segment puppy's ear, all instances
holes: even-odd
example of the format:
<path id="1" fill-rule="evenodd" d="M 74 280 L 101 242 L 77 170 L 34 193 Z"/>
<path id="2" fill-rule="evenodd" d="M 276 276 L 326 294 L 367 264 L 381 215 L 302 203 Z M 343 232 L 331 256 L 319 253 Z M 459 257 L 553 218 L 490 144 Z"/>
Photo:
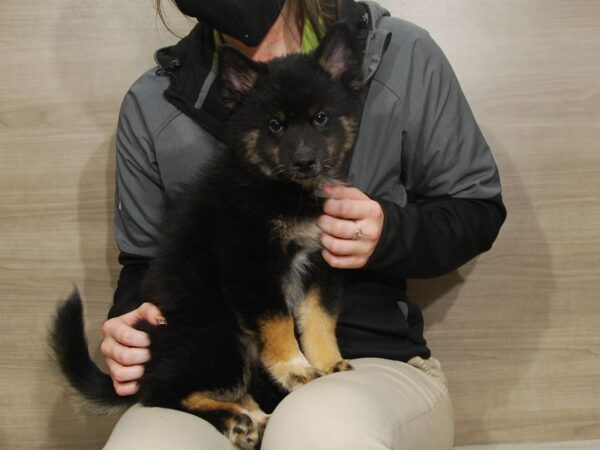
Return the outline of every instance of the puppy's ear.
<path id="1" fill-rule="evenodd" d="M 362 86 L 362 54 L 355 44 L 350 27 L 344 23 L 339 23 L 330 27 L 320 44 L 315 53 L 315 57 L 322 68 L 330 74 L 335 79 L 340 79 L 346 82 L 349 86 L 354 88 Z"/>
<path id="2" fill-rule="evenodd" d="M 231 109 L 237 105 L 243 98 L 254 86 L 258 78 L 261 71 L 261 65 L 251 60 L 234 47 L 230 45 L 225 44 L 220 47 L 218 55 L 219 61 L 218 75 L 220 83 L 220 93 L 224 103 L 227 108 Z"/>

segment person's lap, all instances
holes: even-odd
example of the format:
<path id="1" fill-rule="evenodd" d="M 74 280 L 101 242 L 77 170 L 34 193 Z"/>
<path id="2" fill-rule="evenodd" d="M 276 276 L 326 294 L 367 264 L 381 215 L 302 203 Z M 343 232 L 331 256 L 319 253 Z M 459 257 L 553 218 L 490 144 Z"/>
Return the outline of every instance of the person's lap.
<path id="1" fill-rule="evenodd" d="M 430 449 L 443 450 L 452 448 L 454 419 L 450 399 L 439 365 L 435 359 L 425 360 L 414 358 L 409 364 L 377 358 L 366 358 L 351 361 L 357 370 L 332 374 L 314 381 L 288 395 L 272 414 L 262 444 L 262 450 L 328 449 L 359 450 L 413 450 Z M 208 423 L 190 414 L 161 408 L 147 408 L 136 405 L 128 410 L 119 421 L 104 449 L 162 449 L 233 450 L 234 446 Z"/>

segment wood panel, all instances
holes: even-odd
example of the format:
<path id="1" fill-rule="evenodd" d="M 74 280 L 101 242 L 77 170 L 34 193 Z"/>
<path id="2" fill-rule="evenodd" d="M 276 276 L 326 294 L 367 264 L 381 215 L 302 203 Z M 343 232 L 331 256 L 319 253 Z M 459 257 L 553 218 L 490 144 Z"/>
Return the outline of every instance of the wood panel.
<path id="1" fill-rule="evenodd" d="M 390 0 L 382 2 L 396 14 L 428 28 L 451 60 L 501 169 L 509 218 L 494 249 L 458 271 L 436 280 L 417 280 L 411 283 L 411 296 L 425 307 L 428 337 L 449 378 L 457 416 L 457 444 L 600 438 L 600 317 L 596 303 L 600 277 L 600 148 L 600 2 L 579 0 Z M 156 20 L 150 2 L 48 0 L 32 2 L 0 1 L 0 200 L 0 325 L 2 332 L 0 370 L 0 449 L 100 449 L 115 419 L 78 416 L 46 355 L 45 333 L 56 302 L 67 295 L 75 282 L 85 295 L 90 342 L 98 343 L 100 325 L 109 305 L 118 273 L 112 234 L 114 159 L 114 132 L 120 100 L 129 85 L 152 63 L 153 49 L 175 41 Z M 182 34 L 191 24 L 172 13 L 170 23 Z"/>
<path id="2" fill-rule="evenodd" d="M 144 71 L 153 66 L 153 50 L 176 40 L 155 19 L 151 2 L 91 1 L 53 0 L 26 2 L 6 0 L 0 2 L 0 48 L 3 63 L 0 67 L 0 326 L 2 332 L 0 370 L 0 449 L 88 449 L 101 448 L 116 418 L 80 416 L 47 356 L 46 329 L 57 302 L 67 296 L 76 282 L 85 297 L 90 341 L 97 348 L 101 323 L 107 312 L 118 273 L 117 253 L 112 236 L 114 181 L 114 134 L 120 102 L 129 85 Z M 182 32 L 191 26 L 187 21 L 173 18 L 174 27 Z"/>

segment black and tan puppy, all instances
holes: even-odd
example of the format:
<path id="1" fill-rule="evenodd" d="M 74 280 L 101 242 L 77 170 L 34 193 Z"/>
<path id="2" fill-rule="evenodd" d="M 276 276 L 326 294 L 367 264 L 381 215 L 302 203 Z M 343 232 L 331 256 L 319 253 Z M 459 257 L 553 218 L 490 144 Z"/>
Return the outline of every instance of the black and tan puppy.
<path id="1" fill-rule="evenodd" d="M 85 398 L 107 406 L 135 403 L 179 409 L 206 419 L 243 450 L 257 447 L 268 416 L 260 409 L 252 394 L 254 387 L 261 385 L 260 374 L 265 374 L 284 391 L 291 391 L 321 375 L 351 368 L 340 354 L 334 334 L 341 286 L 339 275 L 322 260 L 316 218 L 321 214 L 322 200 L 317 194 L 319 185 L 343 180 L 358 130 L 362 101 L 361 58 L 347 26 L 335 25 L 328 32 L 318 49 L 310 55 L 291 55 L 265 63 L 252 62 L 232 47 L 223 46 L 219 53 L 219 82 L 223 101 L 230 113 L 228 150 L 216 158 L 197 180 L 185 187 L 165 216 L 164 238 L 143 284 L 143 298 L 156 304 L 168 322 L 162 327 L 142 323 L 137 326 L 151 334 L 151 357 L 141 381 L 138 395 L 126 399 L 115 394 L 110 377 L 99 370 L 89 357 L 83 329 L 81 300 L 75 295 L 59 308 L 51 337 L 60 366 L 70 382 Z"/>

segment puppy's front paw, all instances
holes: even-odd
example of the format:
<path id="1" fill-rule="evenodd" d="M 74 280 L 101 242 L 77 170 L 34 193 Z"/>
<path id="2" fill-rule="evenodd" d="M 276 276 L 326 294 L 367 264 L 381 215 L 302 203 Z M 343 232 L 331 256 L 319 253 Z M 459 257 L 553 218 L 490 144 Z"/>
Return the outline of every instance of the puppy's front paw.
<path id="1" fill-rule="evenodd" d="M 341 372 L 345 371 L 354 370 L 354 368 L 350 363 L 349 361 L 344 359 L 337 362 L 326 372 L 329 373 Z"/>
<path id="2" fill-rule="evenodd" d="M 283 385 L 287 390 L 292 391 L 313 380 L 324 375 L 324 372 L 311 366 L 307 366 L 302 368 L 302 370 L 295 370 L 288 373 L 284 381 Z"/>

